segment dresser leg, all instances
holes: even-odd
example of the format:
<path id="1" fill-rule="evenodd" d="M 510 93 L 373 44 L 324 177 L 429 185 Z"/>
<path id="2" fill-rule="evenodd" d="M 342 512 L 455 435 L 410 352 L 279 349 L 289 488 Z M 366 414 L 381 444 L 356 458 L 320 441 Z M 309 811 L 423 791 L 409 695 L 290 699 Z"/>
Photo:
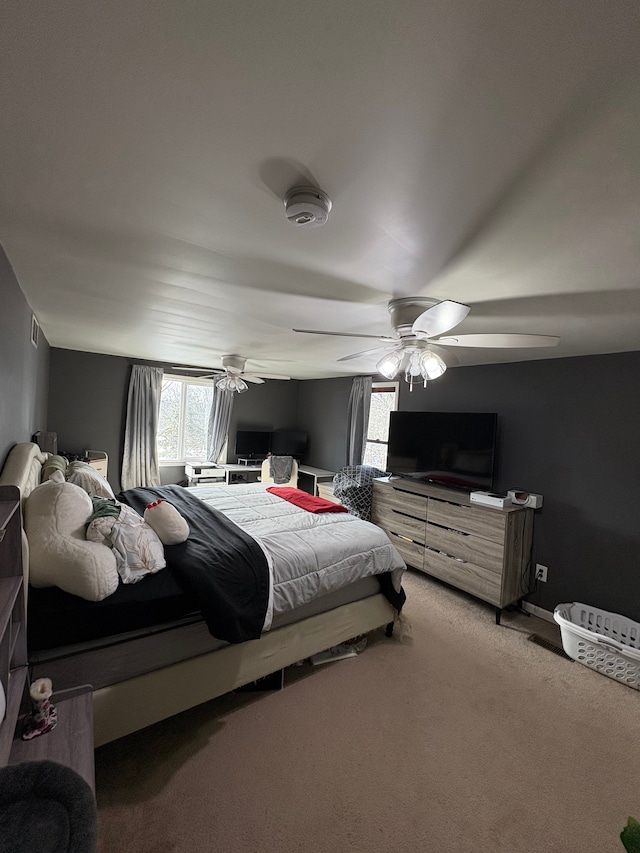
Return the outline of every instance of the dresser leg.
<path id="1" fill-rule="evenodd" d="M 388 623 L 386 627 L 385 634 L 386 637 L 393 637 L 394 623 L 393 621 L 389 623 Z"/>
<path id="2" fill-rule="evenodd" d="M 495 610 L 495 615 L 496 625 L 500 625 L 501 621 L 501 616 L 502 610 L 500 607 L 496 607 Z"/>

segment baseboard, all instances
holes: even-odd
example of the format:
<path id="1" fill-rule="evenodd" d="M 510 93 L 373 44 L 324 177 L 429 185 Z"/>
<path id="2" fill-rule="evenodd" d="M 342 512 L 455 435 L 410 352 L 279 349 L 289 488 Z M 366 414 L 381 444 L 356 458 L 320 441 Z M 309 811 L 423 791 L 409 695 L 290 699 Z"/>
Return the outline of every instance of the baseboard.
<path id="1" fill-rule="evenodd" d="M 553 613 L 536 605 L 530 603 L 526 601 L 522 601 L 521 604 L 523 610 L 552 623 L 556 624 Z"/>

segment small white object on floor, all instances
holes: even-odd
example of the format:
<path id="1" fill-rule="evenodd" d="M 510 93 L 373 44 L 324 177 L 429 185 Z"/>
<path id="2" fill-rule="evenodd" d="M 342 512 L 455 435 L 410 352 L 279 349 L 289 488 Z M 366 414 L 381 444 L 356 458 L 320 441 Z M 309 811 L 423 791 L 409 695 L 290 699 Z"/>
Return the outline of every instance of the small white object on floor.
<path id="1" fill-rule="evenodd" d="M 345 643 L 343 643 L 311 656 L 310 659 L 313 665 L 317 665 L 343 659 L 357 656 L 357 652 L 355 648 Z"/>

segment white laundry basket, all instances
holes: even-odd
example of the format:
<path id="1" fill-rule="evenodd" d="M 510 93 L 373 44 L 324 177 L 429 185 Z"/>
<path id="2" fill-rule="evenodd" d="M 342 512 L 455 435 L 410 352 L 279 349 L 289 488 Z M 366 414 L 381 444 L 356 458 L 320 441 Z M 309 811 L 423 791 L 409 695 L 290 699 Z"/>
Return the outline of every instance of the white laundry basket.
<path id="1" fill-rule="evenodd" d="M 554 611 L 554 619 L 560 626 L 563 645 L 566 653 L 572 658 L 601 673 L 635 689 L 640 690 L 640 624 L 613 613 L 580 603 L 558 604 Z"/>

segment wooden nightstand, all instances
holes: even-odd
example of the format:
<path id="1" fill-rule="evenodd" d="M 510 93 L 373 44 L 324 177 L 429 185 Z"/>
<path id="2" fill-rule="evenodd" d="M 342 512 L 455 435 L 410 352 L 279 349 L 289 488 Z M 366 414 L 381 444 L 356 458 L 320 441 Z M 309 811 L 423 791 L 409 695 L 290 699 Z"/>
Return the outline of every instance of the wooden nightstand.
<path id="1" fill-rule="evenodd" d="M 108 461 L 108 457 L 107 452 L 91 450 L 85 450 L 85 455 L 89 460 L 89 464 L 97 470 L 102 476 L 107 477 Z"/>
<path id="2" fill-rule="evenodd" d="M 54 693 L 53 699 L 58 711 L 58 724 L 52 731 L 28 741 L 21 741 L 21 715 L 29 709 L 25 603 L 22 557 L 20 494 L 16 486 L 0 486 L 0 680 L 6 700 L 6 713 L 0 721 L 0 765 L 47 759 L 69 766 L 78 773 L 94 788 L 94 774 L 92 693 L 89 685 Z"/>

